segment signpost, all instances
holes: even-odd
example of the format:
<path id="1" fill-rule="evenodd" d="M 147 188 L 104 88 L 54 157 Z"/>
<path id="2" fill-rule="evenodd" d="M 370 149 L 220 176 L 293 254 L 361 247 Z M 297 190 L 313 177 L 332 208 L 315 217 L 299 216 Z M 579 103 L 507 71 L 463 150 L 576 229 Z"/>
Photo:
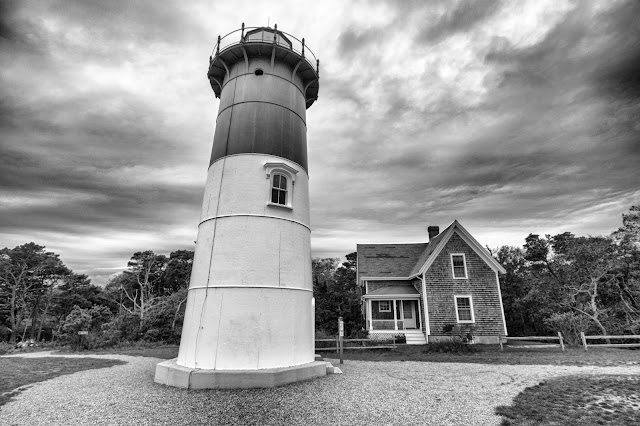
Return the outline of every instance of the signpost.
<path id="1" fill-rule="evenodd" d="M 343 350 L 344 330 L 344 326 L 343 317 L 339 317 L 338 321 L 339 339 L 339 348 L 340 360 L 340 364 L 343 364 Z"/>

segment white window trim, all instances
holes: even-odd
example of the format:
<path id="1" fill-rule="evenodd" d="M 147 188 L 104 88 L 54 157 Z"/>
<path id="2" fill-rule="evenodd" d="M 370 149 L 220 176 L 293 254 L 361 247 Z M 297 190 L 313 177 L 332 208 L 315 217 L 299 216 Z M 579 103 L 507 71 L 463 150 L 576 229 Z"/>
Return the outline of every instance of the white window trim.
<path id="1" fill-rule="evenodd" d="M 267 195 L 267 205 L 287 209 L 292 209 L 295 183 L 295 178 L 298 170 L 284 163 L 266 163 L 264 165 L 266 172 L 266 178 L 268 182 Z M 282 175 L 287 178 L 290 184 L 287 188 L 287 200 L 286 204 L 273 203 L 272 200 L 273 176 L 277 174 Z"/>
<path id="2" fill-rule="evenodd" d="M 453 279 L 468 279 L 468 274 L 466 261 L 466 257 L 464 253 L 451 253 L 450 256 L 451 267 L 452 275 Z M 455 256 L 462 256 L 463 260 L 464 268 L 464 273 L 465 273 L 464 277 L 456 277 L 455 272 L 453 258 Z"/>
<path id="3" fill-rule="evenodd" d="M 379 310 L 379 312 L 391 312 L 391 301 L 387 300 L 380 300 L 378 304 Z M 388 305 L 388 309 L 383 310 L 382 307 L 382 302 L 386 302 Z"/>
<path id="4" fill-rule="evenodd" d="M 454 303 L 457 323 L 475 323 L 475 319 L 473 303 L 472 295 L 454 295 Z M 458 310 L 458 298 L 468 298 L 470 303 L 471 320 L 460 320 Z"/>

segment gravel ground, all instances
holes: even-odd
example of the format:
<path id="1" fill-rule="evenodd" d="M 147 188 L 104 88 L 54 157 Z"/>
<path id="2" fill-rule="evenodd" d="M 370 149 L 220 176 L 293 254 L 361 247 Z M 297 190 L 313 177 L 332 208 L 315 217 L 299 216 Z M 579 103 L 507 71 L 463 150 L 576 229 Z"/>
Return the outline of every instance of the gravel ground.
<path id="1" fill-rule="evenodd" d="M 451 363 L 346 361 L 340 367 L 344 373 L 272 389 L 219 391 L 207 390 L 194 391 L 167 387 L 153 383 L 155 364 L 164 360 L 111 354 L 89 356 L 124 360 L 129 364 L 102 369 L 83 371 L 35 384 L 20 394 L 15 400 L 0 408 L 0 425 L 292 425 L 455 425 L 463 424 L 482 425 L 498 425 L 502 418 L 493 414 L 496 406 L 510 404 L 513 398 L 525 388 L 551 377 L 573 374 L 640 374 L 640 365 L 609 367 L 585 366 L 495 365 Z M 28 354 L 35 357 L 49 355 L 41 352 Z"/>

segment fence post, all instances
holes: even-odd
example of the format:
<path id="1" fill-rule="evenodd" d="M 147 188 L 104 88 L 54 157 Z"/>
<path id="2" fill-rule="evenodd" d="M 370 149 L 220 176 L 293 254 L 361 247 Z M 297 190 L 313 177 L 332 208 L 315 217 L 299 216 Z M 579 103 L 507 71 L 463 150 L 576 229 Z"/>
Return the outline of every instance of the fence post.
<path id="1" fill-rule="evenodd" d="M 396 347 L 396 337 L 394 334 L 393 339 L 393 346 L 395 350 Z"/>
<path id="2" fill-rule="evenodd" d="M 505 350 L 503 348 L 503 343 L 502 336 L 499 335 L 499 342 L 501 349 L 501 351 Z"/>
<path id="3" fill-rule="evenodd" d="M 340 364 L 343 364 L 343 351 L 344 331 L 344 327 L 343 318 L 341 315 L 338 320 L 339 337 L 339 341 L 340 351 L 339 349 L 340 357 Z"/>
<path id="4" fill-rule="evenodd" d="M 565 350 L 564 344 L 563 342 L 563 338 L 561 332 L 558 331 L 558 335 L 561 348 L 564 353 Z"/>
<path id="5" fill-rule="evenodd" d="M 584 332 L 581 332 L 581 336 L 582 342 L 584 346 L 585 351 L 587 351 L 587 343 L 586 338 Z"/>

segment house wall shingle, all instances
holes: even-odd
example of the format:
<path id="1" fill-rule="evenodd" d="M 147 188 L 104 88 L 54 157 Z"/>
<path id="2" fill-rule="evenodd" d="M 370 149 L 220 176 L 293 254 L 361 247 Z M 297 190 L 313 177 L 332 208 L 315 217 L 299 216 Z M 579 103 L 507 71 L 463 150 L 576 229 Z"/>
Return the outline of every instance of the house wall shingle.
<path id="1" fill-rule="evenodd" d="M 426 289 L 428 302 L 429 320 L 431 334 L 436 336 L 450 334 L 442 332 L 444 326 L 450 324 L 457 325 L 455 308 L 454 295 L 472 295 L 475 323 L 471 324 L 460 324 L 462 330 L 468 330 L 475 336 L 495 336 L 504 334 L 504 325 L 502 317 L 499 291 L 495 273 L 487 264 L 455 231 L 451 237 L 428 270 L 426 276 Z M 468 279 L 453 279 L 450 253 L 465 253 Z"/>

